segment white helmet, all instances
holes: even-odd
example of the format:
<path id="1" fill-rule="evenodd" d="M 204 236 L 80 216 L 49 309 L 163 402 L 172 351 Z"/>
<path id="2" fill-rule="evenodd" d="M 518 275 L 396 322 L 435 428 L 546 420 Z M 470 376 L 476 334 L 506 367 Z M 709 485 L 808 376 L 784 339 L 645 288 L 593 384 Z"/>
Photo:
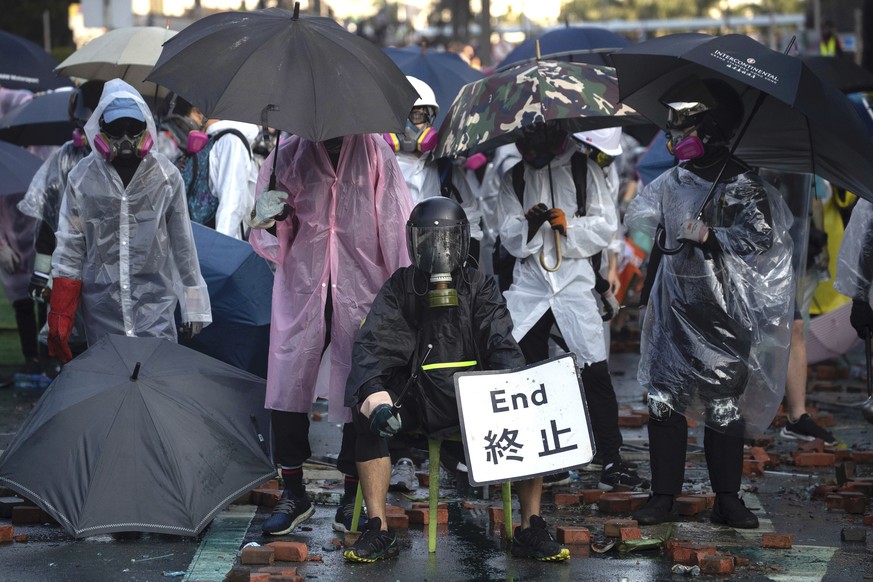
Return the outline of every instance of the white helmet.
<path id="1" fill-rule="evenodd" d="M 406 76 L 407 79 L 419 95 L 419 97 L 413 105 L 413 107 L 424 106 L 429 106 L 434 108 L 434 115 L 438 114 L 439 108 L 434 92 L 428 84 L 421 80 L 411 76 Z"/>
<path id="2" fill-rule="evenodd" d="M 622 148 L 620 143 L 622 132 L 620 127 L 609 128 L 593 130 L 573 134 L 576 139 L 583 144 L 591 146 L 608 155 L 614 157 L 622 154 Z"/>

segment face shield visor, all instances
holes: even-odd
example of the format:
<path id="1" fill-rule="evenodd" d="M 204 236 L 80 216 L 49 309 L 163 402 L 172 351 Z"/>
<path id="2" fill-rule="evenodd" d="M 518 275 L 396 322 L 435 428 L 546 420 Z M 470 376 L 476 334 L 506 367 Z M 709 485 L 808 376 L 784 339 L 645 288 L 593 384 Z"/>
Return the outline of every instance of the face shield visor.
<path id="1" fill-rule="evenodd" d="M 417 226 L 407 225 L 407 241 L 412 263 L 423 272 L 433 275 L 449 275 L 463 265 L 469 250 L 470 232 L 469 223 L 451 225 Z"/>

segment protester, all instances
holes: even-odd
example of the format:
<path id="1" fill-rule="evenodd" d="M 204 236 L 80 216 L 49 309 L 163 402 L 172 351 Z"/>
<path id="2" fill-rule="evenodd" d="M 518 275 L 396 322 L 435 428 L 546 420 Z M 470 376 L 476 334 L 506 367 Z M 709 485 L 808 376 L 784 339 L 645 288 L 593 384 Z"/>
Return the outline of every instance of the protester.
<path id="1" fill-rule="evenodd" d="M 603 464 L 598 487 L 609 490 L 617 486 L 646 487 L 647 483 L 621 460 L 622 437 L 618 425 L 618 405 L 607 364 L 602 319 L 594 296 L 595 274 L 591 259 L 608 247 L 617 228 L 614 193 L 607 185 L 602 167 L 570 145 L 570 136 L 551 122 L 528 127 L 516 143 L 524 162 L 505 175 L 501 184 L 499 203 L 501 243 L 516 259 L 510 288 L 504 293 L 513 322 L 513 334 L 530 364 L 548 358 L 550 330 L 556 324 L 570 351 L 575 354 L 588 405 L 597 450 Z M 543 263 L 553 267 L 558 259 L 558 243 L 561 247 L 562 262 L 554 272 L 547 271 Z M 565 474 L 554 482 L 566 481 L 570 477 Z"/>
<path id="2" fill-rule="evenodd" d="M 870 304 L 871 281 L 873 283 L 873 204 L 864 199 L 859 199 L 852 213 L 843 236 L 837 259 L 837 270 L 834 286 L 836 290 L 852 299 L 850 322 L 859 337 L 866 341 L 873 336 L 873 311 Z"/>
<path id="3" fill-rule="evenodd" d="M 414 208 L 407 224 L 407 244 L 413 266 L 398 269 L 380 290 L 356 339 L 352 355 L 353 366 L 346 385 L 345 404 L 352 407 L 357 437 L 356 459 L 370 519 L 360 538 L 343 554 L 348 561 L 367 562 L 396 557 L 400 553 L 396 535 L 387 527 L 386 500 L 391 470 L 387 439 L 401 432 L 422 431 L 431 438 L 444 438 L 460 431 L 453 377 L 455 372 L 473 369 L 506 369 L 525 365 L 524 357 L 512 336 L 512 322 L 494 280 L 468 264 L 469 223 L 462 207 L 450 198 L 428 198 Z M 521 524 L 513 536 L 512 555 L 557 562 L 569 558 L 569 552 L 553 539 L 540 515 L 541 477 L 515 483 L 521 508 Z M 403 398 L 402 412 L 392 405 Z M 405 388 L 412 373 L 417 379 Z"/>
<path id="4" fill-rule="evenodd" d="M 837 57 L 843 57 L 844 54 L 841 42 L 836 32 L 836 28 L 832 20 L 826 20 L 823 24 L 821 29 L 820 50 L 820 54 L 824 56 Z"/>
<path id="5" fill-rule="evenodd" d="M 345 423 L 337 467 L 345 476 L 345 491 L 333 525 L 339 531 L 349 530 L 358 481 L 354 458 L 355 435 L 349 409 L 343 405 L 344 386 L 349 371 L 353 337 L 378 290 L 394 270 L 408 264 L 404 241 L 404 225 L 412 205 L 395 157 L 381 137 L 372 135 L 350 135 L 315 143 L 294 135 L 279 144 L 275 188 L 262 191 L 252 213 L 250 242 L 257 253 L 277 265 L 273 290 L 270 350 L 268 366 L 266 408 L 272 409 L 272 426 L 275 437 L 275 457 L 280 466 L 284 489 L 282 499 L 262 527 L 265 534 L 284 535 L 315 513 L 303 483 L 302 464 L 311 456 L 308 413 L 315 399 L 320 364 L 329 345 L 330 361 L 326 369 L 330 420 Z M 257 189 L 263 190 L 271 177 L 274 152 L 262 166 Z"/>
<path id="6" fill-rule="evenodd" d="M 72 356 L 68 343 L 76 310 L 81 298 L 87 343 L 92 344 L 106 334 L 177 339 L 174 311 L 177 303 L 181 309 L 183 336 L 193 336 L 211 321 L 209 298 L 200 270 L 180 174 L 165 156 L 150 151 L 155 130 L 153 118 L 141 96 L 126 82 L 116 79 L 107 82 L 98 104 L 84 128 L 93 151 L 70 170 L 60 212 L 56 249 L 52 257 L 53 284 L 49 316 L 49 354 L 66 363 Z"/>
<path id="7" fill-rule="evenodd" d="M 631 202 L 625 217 L 628 226 L 653 235 L 669 246 L 684 245 L 676 254 L 653 252 L 647 276 L 649 286 L 640 302 L 646 305 L 643 323 L 639 381 L 647 388 L 650 419 L 648 425 L 653 495 L 645 506 L 633 513 L 633 518 L 645 526 L 670 520 L 674 497 L 682 492 L 689 416 L 705 421 L 704 450 L 715 501 L 710 521 L 738 528 L 758 528 L 758 519 L 739 498 L 745 437 L 763 431 L 770 424 L 783 392 L 789 340 L 789 325 L 794 288 L 791 265 L 790 214 L 780 195 L 740 160 L 730 156 L 729 144 L 743 119 L 744 107 L 737 93 L 724 81 L 691 77 L 668 90 L 661 100 L 668 112 L 668 149 L 683 163 L 656 178 Z M 708 195 L 722 167 L 724 171 L 710 199 Z M 661 224 L 664 236 L 655 230 Z"/>

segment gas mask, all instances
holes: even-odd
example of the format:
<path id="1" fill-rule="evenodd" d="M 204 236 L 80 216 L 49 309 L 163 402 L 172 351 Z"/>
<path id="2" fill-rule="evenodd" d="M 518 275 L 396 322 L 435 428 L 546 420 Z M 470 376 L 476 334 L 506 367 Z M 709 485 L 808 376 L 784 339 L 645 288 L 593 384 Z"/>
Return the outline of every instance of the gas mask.
<path id="1" fill-rule="evenodd" d="M 705 154 L 705 147 L 703 141 L 694 133 L 697 128 L 693 125 L 684 131 L 676 129 L 667 130 L 666 135 L 667 139 L 666 146 L 670 154 L 675 157 L 681 162 L 689 161 L 700 158 Z"/>
<path id="2" fill-rule="evenodd" d="M 384 133 L 383 137 L 394 152 L 421 153 L 426 153 L 436 148 L 439 140 L 438 132 L 432 126 L 435 116 L 431 107 L 415 107 L 409 114 L 404 134 Z M 423 124 L 422 128 L 417 127 Z"/>
<path id="3" fill-rule="evenodd" d="M 407 223 L 407 243 L 411 261 L 414 266 L 429 276 L 428 307 L 454 307 L 458 305 L 458 291 L 452 287 L 452 273 L 465 265 L 470 243 L 470 227 L 464 210 L 455 200 L 441 196 L 426 198 L 414 208 Z"/>
<path id="4" fill-rule="evenodd" d="M 118 157 L 134 157 L 143 158 L 150 150 L 153 145 L 153 140 L 144 121 L 128 117 L 121 117 L 107 124 L 101 117 L 100 124 L 101 131 L 95 136 L 93 147 L 106 161 L 111 161 Z"/>
<path id="5" fill-rule="evenodd" d="M 188 154 L 195 154 L 203 150 L 209 139 L 206 133 L 200 130 L 193 130 L 188 132 L 187 136 L 185 149 Z"/>
<path id="6" fill-rule="evenodd" d="M 550 163 L 555 157 L 566 151 L 570 140 L 569 134 L 563 130 L 558 128 L 554 122 L 548 122 L 545 124 L 539 123 L 529 126 L 525 126 L 522 131 L 522 136 L 516 140 L 516 146 L 524 161 L 537 169 L 544 167 Z"/>

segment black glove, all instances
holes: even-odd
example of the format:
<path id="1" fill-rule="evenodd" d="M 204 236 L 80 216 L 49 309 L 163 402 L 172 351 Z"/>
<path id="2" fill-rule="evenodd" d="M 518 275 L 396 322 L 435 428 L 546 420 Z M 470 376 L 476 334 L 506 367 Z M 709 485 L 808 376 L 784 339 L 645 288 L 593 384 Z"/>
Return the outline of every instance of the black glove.
<path id="1" fill-rule="evenodd" d="M 401 419 L 398 412 L 396 415 L 392 411 L 392 407 L 387 404 L 379 404 L 373 411 L 370 417 L 370 431 L 383 438 L 393 437 L 401 429 L 402 425 Z"/>
<path id="2" fill-rule="evenodd" d="M 51 278 L 49 274 L 37 271 L 33 271 L 28 288 L 29 295 L 36 301 L 41 303 L 47 300 L 46 294 L 51 292 L 48 285 Z"/>
<path id="3" fill-rule="evenodd" d="M 857 333 L 859 338 L 865 339 L 870 335 L 873 330 L 873 310 L 867 300 L 853 300 L 852 310 L 850 316 L 850 323 Z"/>
<path id="4" fill-rule="evenodd" d="M 550 219 L 551 213 L 547 206 L 541 202 L 532 207 L 525 213 L 525 217 L 528 222 L 528 242 L 530 242 L 543 224 Z"/>

